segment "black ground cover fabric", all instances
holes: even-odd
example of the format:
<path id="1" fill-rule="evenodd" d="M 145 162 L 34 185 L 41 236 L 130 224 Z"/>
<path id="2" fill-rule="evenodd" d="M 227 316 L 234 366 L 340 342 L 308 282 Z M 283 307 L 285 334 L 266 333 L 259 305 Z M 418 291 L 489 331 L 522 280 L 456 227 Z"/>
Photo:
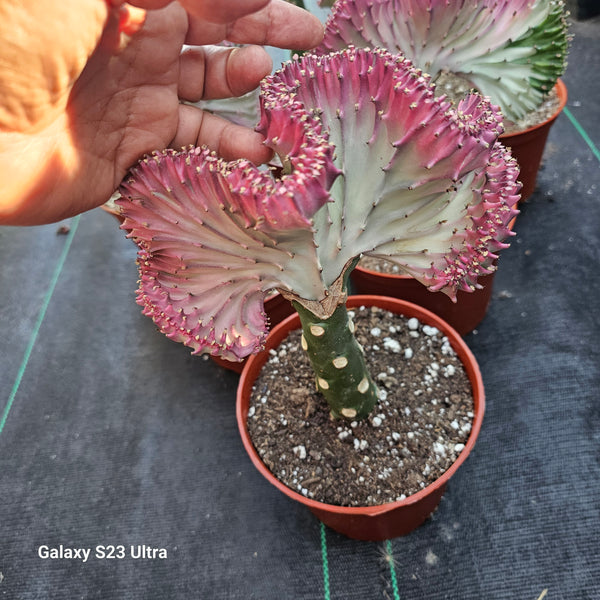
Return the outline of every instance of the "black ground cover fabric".
<path id="1" fill-rule="evenodd" d="M 600 600 L 600 286 L 600 126 L 600 20 L 573 24 L 574 39 L 565 80 L 569 90 L 567 110 L 552 128 L 535 195 L 523 206 L 515 227 L 518 237 L 501 258 L 489 314 L 467 341 L 478 358 L 486 386 L 487 412 L 475 452 L 457 473 L 434 517 L 414 533 L 386 544 L 351 541 L 325 528 L 309 513 L 270 487 L 253 468 L 239 440 L 234 411 L 237 377 L 161 336 L 135 303 L 136 276 L 135 250 L 112 217 L 98 209 L 70 222 L 71 233 L 58 236 L 56 226 L 0 230 L 0 598 L 24 600 L 61 599 L 205 599 L 482 600 Z M 144 545 L 167 550 L 167 559 L 42 559 L 38 554 L 40 546 L 75 548 Z"/>

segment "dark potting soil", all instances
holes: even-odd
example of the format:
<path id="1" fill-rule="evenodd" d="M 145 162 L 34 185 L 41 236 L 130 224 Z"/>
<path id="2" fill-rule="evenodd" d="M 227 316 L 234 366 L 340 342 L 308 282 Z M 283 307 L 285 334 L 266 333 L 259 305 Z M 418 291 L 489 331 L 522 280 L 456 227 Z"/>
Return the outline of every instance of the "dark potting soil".
<path id="1" fill-rule="evenodd" d="M 300 346 L 301 331 L 294 331 L 271 355 L 256 381 L 250 402 L 248 424 L 250 436 L 262 460 L 277 478 L 293 490 L 317 501 L 344 506 L 369 506 L 400 500 L 419 491 L 442 475 L 453 463 L 463 449 L 471 430 L 473 418 L 473 401 L 470 383 L 462 365 L 447 339 L 437 329 L 378 308 L 362 308 L 349 311 L 356 325 L 356 334 L 365 351 L 370 370 L 380 390 L 379 402 L 372 414 L 362 422 L 331 420 L 326 402 L 315 388 L 314 376 L 308 358 Z"/>

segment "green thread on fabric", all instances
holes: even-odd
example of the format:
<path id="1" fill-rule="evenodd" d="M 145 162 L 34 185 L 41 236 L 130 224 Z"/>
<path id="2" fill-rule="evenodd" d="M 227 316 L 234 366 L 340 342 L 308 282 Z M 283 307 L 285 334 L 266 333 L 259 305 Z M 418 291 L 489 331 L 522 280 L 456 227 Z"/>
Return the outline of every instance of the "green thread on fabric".
<path id="1" fill-rule="evenodd" d="M 327 548 L 326 533 L 326 529 L 324 524 L 320 522 L 321 553 L 322 558 L 323 572 L 324 594 L 325 600 L 330 600 L 329 568 L 328 565 Z"/>
<path id="2" fill-rule="evenodd" d="M 42 302 L 40 310 L 27 346 L 13 386 L 0 420 L 0 434 L 2 433 L 15 398 L 20 386 L 44 319 L 51 299 L 57 283 L 64 266 L 74 236 L 80 219 L 79 214 L 71 222 L 70 230 L 65 243 L 48 288 Z"/>
<path id="3" fill-rule="evenodd" d="M 388 562 L 390 571 L 390 576 L 394 600 L 400 600 L 400 598 L 393 557 L 393 550 L 392 545 L 390 540 L 386 540 L 386 555 L 390 558 Z"/>
<path id="4" fill-rule="evenodd" d="M 581 136 L 591 150 L 595 157 L 600 161 L 600 152 L 593 142 L 589 136 L 586 131 L 572 114 L 566 106 L 563 111 L 577 131 Z"/>

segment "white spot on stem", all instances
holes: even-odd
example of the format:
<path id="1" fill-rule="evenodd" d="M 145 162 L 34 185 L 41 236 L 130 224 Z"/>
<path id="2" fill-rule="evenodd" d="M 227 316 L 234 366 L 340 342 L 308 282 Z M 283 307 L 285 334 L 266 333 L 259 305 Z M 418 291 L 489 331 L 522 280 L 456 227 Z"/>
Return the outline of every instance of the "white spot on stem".
<path id="1" fill-rule="evenodd" d="M 366 393 L 369 388 L 369 383 L 366 377 L 362 379 L 358 385 L 358 391 L 362 394 Z"/>
<path id="2" fill-rule="evenodd" d="M 347 358 L 343 356 L 338 356 L 340 357 L 337 357 L 332 361 L 335 368 L 340 369 L 341 369 L 345 368 L 348 364 L 348 360 Z"/>
<path id="3" fill-rule="evenodd" d="M 325 331 L 323 327 L 318 325 L 311 325 L 310 327 L 310 331 L 312 335 L 316 337 L 320 337 L 324 335 Z"/>

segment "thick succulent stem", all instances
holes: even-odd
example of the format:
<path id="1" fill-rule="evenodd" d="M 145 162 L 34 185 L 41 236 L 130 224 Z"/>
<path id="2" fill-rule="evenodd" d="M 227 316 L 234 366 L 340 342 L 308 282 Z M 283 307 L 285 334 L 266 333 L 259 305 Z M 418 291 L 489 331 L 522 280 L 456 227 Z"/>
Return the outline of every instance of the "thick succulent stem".
<path id="1" fill-rule="evenodd" d="M 369 415 L 377 402 L 378 391 L 368 371 L 362 346 L 358 342 L 354 334 L 354 325 L 348 314 L 345 304 L 340 304 L 329 318 L 321 319 L 295 301 L 295 307 L 299 314 L 303 330 L 302 345 L 309 357 L 316 377 L 316 386 L 328 402 L 333 418 L 345 418 L 351 420 L 360 420 Z"/>

